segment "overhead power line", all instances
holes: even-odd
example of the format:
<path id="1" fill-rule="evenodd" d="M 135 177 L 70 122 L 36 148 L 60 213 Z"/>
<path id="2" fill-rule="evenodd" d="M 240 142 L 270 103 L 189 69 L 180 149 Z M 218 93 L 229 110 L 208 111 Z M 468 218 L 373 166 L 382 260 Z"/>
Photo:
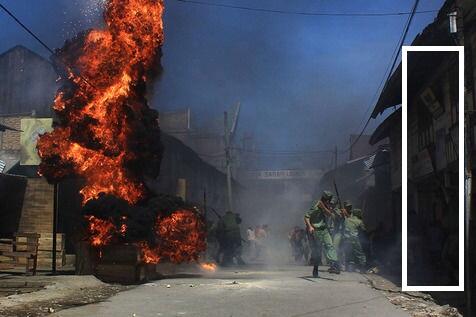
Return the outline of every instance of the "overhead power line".
<path id="1" fill-rule="evenodd" d="M 333 150 L 301 150 L 287 151 L 281 150 L 283 151 L 277 150 L 250 150 L 238 148 L 232 148 L 235 150 L 246 153 L 250 153 L 258 155 L 267 155 L 274 156 L 272 155 L 280 156 L 278 155 L 287 156 L 311 155 L 326 154 L 333 153 Z"/>
<path id="2" fill-rule="evenodd" d="M 215 3 L 196 0 L 175 0 L 178 2 L 204 6 L 217 7 L 241 10 L 250 11 L 269 13 L 292 15 L 315 16 L 350 17 L 374 17 L 397 16 L 402 16 L 416 14 L 420 14 L 433 13 L 439 10 L 426 10 L 411 12 L 322 12 L 318 12 L 292 11 L 275 9 L 271 9 L 255 7 L 243 6 L 220 3 Z"/>
<path id="3" fill-rule="evenodd" d="M 10 11 L 3 5 L 0 2 L 0 8 L 3 10 L 13 19 L 28 33 L 34 38 L 46 49 L 52 54 L 54 55 L 56 53 L 46 44 L 34 33 L 25 25 Z"/>
<path id="4" fill-rule="evenodd" d="M 3 5 L 0 2 L 0 8 L 4 11 L 18 24 L 37 41 L 47 50 L 54 56 L 58 56 L 53 49 L 52 49 L 43 41 L 29 28 L 22 22 L 9 10 Z M 76 71 L 73 71 L 73 67 L 67 64 L 66 61 L 61 58 L 59 58 L 59 59 L 68 70 L 69 71 L 87 84 L 93 88 L 95 88 L 93 84 L 92 84 L 82 75 Z"/>
<path id="5" fill-rule="evenodd" d="M 326 155 L 334 153 L 334 150 L 292 150 L 288 151 L 282 150 L 257 150 L 245 149 L 236 147 L 232 147 L 231 150 L 236 151 L 242 153 L 246 153 L 250 155 L 261 156 L 273 156 L 277 157 L 282 156 L 280 157 L 295 156 L 309 156 L 322 155 Z M 214 158 L 221 158 L 225 157 L 225 152 L 221 152 L 219 153 L 196 153 L 200 156 Z"/>
<path id="6" fill-rule="evenodd" d="M 384 91 L 388 84 L 390 77 L 391 79 L 392 72 L 398 59 L 399 53 L 408 33 L 410 26 L 417 9 L 420 0 L 415 0 L 411 13 L 408 18 L 396 48 L 393 53 L 393 60 L 391 66 L 387 68 L 383 78 L 386 78 L 383 86 L 382 91 Z M 361 131 L 357 137 L 347 149 L 340 153 L 344 153 L 349 152 L 352 146 L 356 144 L 365 131 L 371 120 L 372 116 L 370 115 Z M 374 106 L 374 100 L 379 91 L 383 81 L 379 85 L 375 94 L 366 112 L 367 113 L 370 107 Z"/>
<path id="7" fill-rule="evenodd" d="M 359 127 L 366 121 L 367 115 L 377 101 L 377 97 L 379 94 L 387 84 L 389 80 L 393 70 L 398 57 L 401 46 L 402 41 L 406 36 L 406 32 L 408 23 L 411 16 L 409 16 L 405 24 L 401 34 L 398 41 L 395 46 L 386 69 L 376 90 L 372 97 L 366 110 L 362 117 L 362 118 L 359 124 Z"/>

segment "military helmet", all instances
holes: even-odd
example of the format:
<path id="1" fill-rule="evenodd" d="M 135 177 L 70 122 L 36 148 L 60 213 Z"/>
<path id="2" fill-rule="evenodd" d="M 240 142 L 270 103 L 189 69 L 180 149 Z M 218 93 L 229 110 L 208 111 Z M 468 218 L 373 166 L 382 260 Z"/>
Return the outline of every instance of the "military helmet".
<path id="1" fill-rule="evenodd" d="M 324 191 L 323 191 L 322 195 L 322 199 L 330 201 L 331 200 L 333 196 L 331 192 L 327 190 L 326 190 Z"/>
<path id="2" fill-rule="evenodd" d="M 344 208 L 352 208 L 352 204 L 349 200 L 345 200 L 343 204 Z"/>
<path id="3" fill-rule="evenodd" d="M 356 216 L 357 217 L 362 218 L 362 210 L 357 208 L 352 210 L 352 214 Z"/>

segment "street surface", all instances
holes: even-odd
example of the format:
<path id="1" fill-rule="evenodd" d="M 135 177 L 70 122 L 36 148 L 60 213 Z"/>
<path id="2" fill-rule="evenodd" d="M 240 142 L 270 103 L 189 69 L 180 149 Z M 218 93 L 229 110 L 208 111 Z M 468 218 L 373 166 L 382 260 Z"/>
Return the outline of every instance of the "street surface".
<path id="1" fill-rule="evenodd" d="M 351 316 L 355 317 L 380 316 L 391 317 L 410 316 L 407 312 L 389 302 L 383 293 L 370 287 L 365 277 L 356 273 L 343 273 L 339 275 L 331 275 L 322 267 L 320 279 L 310 277 L 311 267 L 297 266 L 266 267 L 262 266 L 220 269 L 216 272 L 202 275 L 192 274 L 178 274 L 173 278 L 158 280 L 120 293 L 103 302 L 64 310 L 50 316 L 65 317 L 133 316 L 137 317 L 176 316 L 208 316 L 212 317 L 219 316 L 285 316 L 289 317 L 314 316 Z"/>

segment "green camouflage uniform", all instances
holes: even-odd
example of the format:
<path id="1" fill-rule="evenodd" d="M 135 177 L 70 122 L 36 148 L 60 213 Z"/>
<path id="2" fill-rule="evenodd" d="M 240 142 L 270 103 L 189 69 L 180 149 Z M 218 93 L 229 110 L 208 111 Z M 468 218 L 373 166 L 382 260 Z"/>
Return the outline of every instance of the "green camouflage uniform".
<path id="1" fill-rule="evenodd" d="M 321 246 L 324 251 L 326 258 L 329 262 L 337 262 L 337 256 L 332 240 L 326 220 L 326 213 L 319 205 L 320 200 L 312 204 L 312 206 L 309 211 L 305 214 L 305 218 L 309 219 L 310 223 L 315 230 L 313 236 L 314 240 L 312 253 L 313 253 L 315 263 L 313 264 L 317 265 L 320 263 L 321 251 Z"/>
<path id="2" fill-rule="evenodd" d="M 361 245 L 359 237 L 359 233 L 366 230 L 363 222 L 361 218 L 361 213 L 360 209 L 354 209 L 349 217 L 345 219 L 344 224 L 344 240 L 347 247 L 348 255 L 347 259 L 348 259 L 350 263 L 354 262 L 362 266 L 366 266 L 366 257 Z"/>
<path id="3" fill-rule="evenodd" d="M 223 253 L 223 263 L 226 264 L 233 262 L 233 258 L 236 258 L 238 262 L 242 262 L 241 255 L 241 238 L 240 227 L 241 219 L 238 214 L 227 211 L 223 217 L 219 220 L 218 225 L 217 231 L 219 232 L 218 237 L 220 245 L 221 252 Z"/>
<path id="4" fill-rule="evenodd" d="M 339 258 L 342 240 L 342 236 L 344 228 L 344 220 L 341 209 L 336 208 L 334 211 L 336 215 L 335 216 L 333 220 L 333 228 L 332 233 L 333 231 L 332 238 L 334 247 Z"/>

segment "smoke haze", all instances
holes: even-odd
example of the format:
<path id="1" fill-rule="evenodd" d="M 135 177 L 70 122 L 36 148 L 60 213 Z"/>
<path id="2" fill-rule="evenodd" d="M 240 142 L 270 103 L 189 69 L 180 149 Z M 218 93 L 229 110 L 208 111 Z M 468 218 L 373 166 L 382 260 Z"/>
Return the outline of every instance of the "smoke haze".
<path id="1" fill-rule="evenodd" d="M 203 6 L 170 0 L 166 2 L 165 25 L 165 39 L 163 61 L 164 73 L 160 83 L 154 87 L 151 104 L 162 112 L 190 107 L 199 124 L 211 116 L 221 116 L 223 111 L 239 100 L 242 104 L 242 115 L 239 122 L 240 132 L 251 131 L 255 136 L 258 145 L 264 148 L 283 149 L 327 149 L 337 145 L 342 148 L 348 146 L 348 135 L 359 131 L 366 111 L 373 97 L 406 21 L 406 16 L 358 18 L 288 15 Z M 31 0 L 19 1 L 9 0 L 2 2 L 53 48 L 61 47 L 64 40 L 82 30 L 100 25 L 103 0 L 74 1 L 56 0 L 41 2 Z M 222 3 L 264 8 L 312 12 L 316 11 L 333 12 L 408 12 L 413 1 L 340 1 L 336 3 L 305 0 L 291 2 L 265 0 L 259 1 L 222 1 Z M 0 12 L 0 52 L 21 43 L 47 57 L 48 53 L 5 14 Z M 407 39 L 409 40 L 434 18 L 435 13 L 417 14 Z M 438 9 L 442 0 L 429 0 L 422 3 L 418 10 Z"/>

